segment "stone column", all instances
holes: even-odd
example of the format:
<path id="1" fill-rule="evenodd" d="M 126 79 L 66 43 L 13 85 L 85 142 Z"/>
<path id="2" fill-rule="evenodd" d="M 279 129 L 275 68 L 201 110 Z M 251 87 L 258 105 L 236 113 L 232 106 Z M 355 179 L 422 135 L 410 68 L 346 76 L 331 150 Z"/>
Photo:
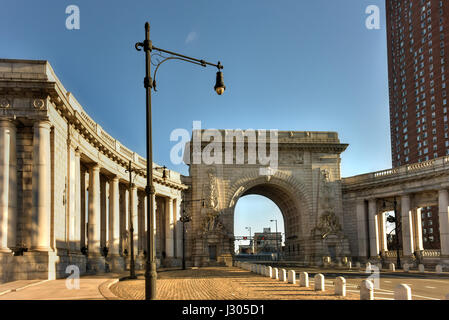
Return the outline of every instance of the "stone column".
<path id="1" fill-rule="evenodd" d="M 374 258 L 378 257 L 379 253 L 379 247 L 380 249 L 379 242 L 378 223 L 377 206 L 376 199 L 370 199 L 369 202 L 369 215 L 368 219 L 369 225 L 369 230 L 370 252 L 370 258 Z"/>
<path id="2" fill-rule="evenodd" d="M 440 236 L 441 252 L 441 256 L 447 258 L 449 257 L 449 211 L 448 213 L 449 207 L 449 195 L 447 190 L 439 190 L 438 196 L 439 208 L 439 220 Z"/>
<path id="3" fill-rule="evenodd" d="M 165 245 L 166 257 L 169 258 L 173 258 L 174 256 L 174 228 L 173 215 L 174 217 L 173 210 L 173 199 L 171 198 L 167 198 L 166 200 L 165 213 L 166 211 L 165 217 L 166 219 L 165 224 L 166 230 L 165 234 L 166 238 L 165 241 Z"/>
<path id="4" fill-rule="evenodd" d="M 156 244 L 157 238 L 157 228 L 156 230 L 157 223 L 157 209 L 156 194 L 154 194 L 152 195 L 153 199 L 153 242 L 152 240 L 154 256 L 158 255 L 157 254 L 157 242 Z M 146 209 L 149 210 L 150 210 L 150 208 Z M 148 229 L 147 232 L 148 233 L 149 233 Z"/>
<path id="5" fill-rule="evenodd" d="M 96 164 L 90 169 L 89 180 L 89 202 L 88 225 L 88 250 L 89 256 L 100 256 L 101 253 L 100 248 L 101 226 L 101 219 L 100 196 L 100 168 L 98 164 Z"/>
<path id="6" fill-rule="evenodd" d="M 51 249 L 51 198 L 51 152 L 50 139 L 51 123 L 48 121 L 37 121 L 34 125 L 33 148 L 33 155 L 32 204 L 31 249 L 33 251 L 50 251 Z"/>
<path id="7" fill-rule="evenodd" d="M 120 233 L 120 222 L 119 199 L 119 180 L 117 176 L 116 176 L 110 180 L 109 185 L 109 253 L 112 255 L 119 255 Z"/>
<path id="8" fill-rule="evenodd" d="M 385 226 L 386 216 L 386 212 L 378 213 L 379 236 L 379 240 L 380 250 L 382 252 L 388 251 L 387 241 L 386 224 Z"/>
<path id="9" fill-rule="evenodd" d="M 368 257 L 367 246 L 368 246 L 367 229 L 367 224 L 366 207 L 364 199 L 357 201 L 356 206 L 357 222 L 358 244 L 358 256 L 362 258 Z"/>
<path id="10" fill-rule="evenodd" d="M 180 222 L 181 214 L 181 199 L 177 197 L 176 201 L 175 210 L 176 210 L 175 215 L 175 229 L 176 249 L 176 257 L 178 258 L 182 258 L 182 245 L 183 225 L 181 221 Z"/>
<path id="11" fill-rule="evenodd" d="M 413 238 L 412 214 L 410 206 L 410 195 L 402 195 L 401 198 L 401 225 L 402 239 L 403 257 L 411 257 L 414 251 Z"/>
<path id="12" fill-rule="evenodd" d="M 137 191 L 137 187 L 133 184 L 131 189 L 130 206 L 130 219 L 132 219 L 133 229 L 133 237 L 134 253 L 135 257 L 138 253 L 138 204 Z"/>
<path id="13" fill-rule="evenodd" d="M 74 199 L 70 202 L 74 202 L 74 208 L 72 225 L 73 227 L 73 235 L 70 242 L 73 242 L 73 248 L 78 251 L 80 250 L 81 246 L 80 247 L 81 241 L 80 243 L 81 233 L 81 219 L 82 211 L 81 207 L 82 203 L 81 192 L 81 180 L 82 174 L 81 176 L 80 159 L 80 153 L 78 147 L 75 151 L 75 158 L 74 189 L 75 187 L 74 194 Z"/>
<path id="14" fill-rule="evenodd" d="M 413 210 L 413 233 L 414 235 L 413 240 L 415 245 L 414 249 L 417 251 L 421 251 L 425 249 L 423 248 L 422 227 L 422 223 L 421 212 L 422 208 L 417 208 Z"/>
<path id="15" fill-rule="evenodd" d="M 17 170 L 16 166 L 17 162 L 16 151 L 16 127 L 13 122 L 6 120 L 0 120 L 0 190 L 4 190 L 0 194 L 0 252 L 9 252 L 12 250 L 8 249 L 16 246 L 17 205 Z"/>
<path id="16" fill-rule="evenodd" d="M 86 247 L 86 193 L 86 172 L 84 168 L 80 168 L 80 246 L 81 248 Z"/>
<path id="17" fill-rule="evenodd" d="M 119 198 L 120 196 L 119 205 L 120 227 L 120 242 L 119 251 L 121 255 L 123 254 L 125 249 L 127 249 L 126 245 L 127 241 L 125 238 L 126 234 L 126 218 L 127 214 L 126 209 L 126 195 L 125 188 L 119 183 Z"/>
<path id="18" fill-rule="evenodd" d="M 142 195 L 138 195 L 138 204 L 139 202 L 138 209 L 138 250 L 139 254 L 142 254 L 145 249 L 145 219 L 145 197 Z"/>
<path id="19" fill-rule="evenodd" d="M 146 194 L 143 199 L 144 202 L 143 211 L 143 250 L 148 253 L 147 242 L 148 230 L 147 226 L 148 210 L 148 203 L 147 205 L 148 200 Z"/>
<path id="20" fill-rule="evenodd" d="M 107 234 L 107 204 L 106 206 L 107 199 L 106 180 L 104 176 L 100 175 L 100 201 L 101 215 L 100 222 L 101 226 L 100 241 L 100 248 L 102 251 L 102 248 L 106 246 Z"/>

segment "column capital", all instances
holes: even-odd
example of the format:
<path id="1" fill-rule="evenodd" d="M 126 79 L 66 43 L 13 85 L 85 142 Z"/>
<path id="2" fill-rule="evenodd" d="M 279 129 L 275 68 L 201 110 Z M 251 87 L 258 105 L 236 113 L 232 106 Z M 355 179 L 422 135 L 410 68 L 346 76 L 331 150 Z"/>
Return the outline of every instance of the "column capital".
<path id="1" fill-rule="evenodd" d="M 80 157 L 81 153 L 81 151 L 79 147 L 80 146 L 76 146 L 74 152 L 75 150 L 75 155 L 76 157 Z"/>
<path id="2" fill-rule="evenodd" d="M 16 128 L 16 124 L 14 120 L 10 119 L 0 119 L 0 127 L 15 128 Z"/>
<path id="3" fill-rule="evenodd" d="M 111 177 L 111 181 L 115 183 L 118 183 L 119 181 L 119 177 L 117 175 L 113 175 L 115 176 Z"/>
<path id="4" fill-rule="evenodd" d="M 100 165 L 97 163 L 96 163 L 92 165 L 91 168 L 93 171 L 99 171 L 100 169 Z"/>
<path id="5" fill-rule="evenodd" d="M 38 120 L 34 122 L 33 126 L 36 128 L 42 128 L 50 130 L 52 125 L 52 123 L 48 120 Z"/>

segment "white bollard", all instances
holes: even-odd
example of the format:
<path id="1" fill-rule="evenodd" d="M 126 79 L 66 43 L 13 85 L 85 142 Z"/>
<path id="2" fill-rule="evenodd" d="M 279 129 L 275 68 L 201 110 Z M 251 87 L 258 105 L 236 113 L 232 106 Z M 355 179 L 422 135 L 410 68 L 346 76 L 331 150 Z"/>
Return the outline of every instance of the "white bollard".
<path id="1" fill-rule="evenodd" d="M 287 282 L 288 281 L 287 277 L 287 273 L 286 269 L 281 269 L 280 272 L 279 276 L 279 280 L 283 282 Z"/>
<path id="2" fill-rule="evenodd" d="M 301 272 L 300 275 L 299 283 L 300 287 L 309 287 L 309 280 L 308 273 L 306 272 Z"/>
<path id="3" fill-rule="evenodd" d="M 369 270 L 371 269 L 371 264 L 372 263 L 368 262 L 366 264 L 366 269 Z"/>
<path id="4" fill-rule="evenodd" d="M 394 300 L 412 300 L 411 289 L 408 285 L 404 284 L 400 284 L 395 288 L 394 293 Z"/>
<path id="5" fill-rule="evenodd" d="M 374 287 L 373 283 L 369 280 L 363 280 L 360 286 L 360 300 L 374 300 Z"/>
<path id="6" fill-rule="evenodd" d="M 437 274 L 439 274 L 443 273 L 443 266 L 441 265 L 437 265 L 435 269 Z"/>
<path id="7" fill-rule="evenodd" d="M 267 271 L 267 272 L 266 276 L 272 278 L 273 270 L 274 269 L 270 266 L 268 266 Z"/>
<path id="8" fill-rule="evenodd" d="M 351 271 L 352 267 L 352 263 L 349 261 L 347 264 L 348 269 L 350 269 Z"/>
<path id="9" fill-rule="evenodd" d="M 317 291 L 324 291 L 325 289 L 325 279 L 323 274 L 316 274 L 314 277 L 314 290 Z"/>
<path id="10" fill-rule="evenodd" d="M 420 273 L 424 273 L 425 272 L 425 268 L 423 264 L 419 264 L 418 268 Z"/>
<path id="11" fill-rule="evenodd" d="M 294 284 L 296 284 L 296 274 L 294 270 L 289 270 L 288 273 L 288 282 Z"/>
<path id="12" fill-rule="evenodd" d="M 394 263 L 390 263 L 389 266 L 389 270 L 393 272 L 395 272 L 395 264 Z"/>
<path id="13" fill-rule="evenodd" d="M 360 262 L 356 262 L 355 268 L 356 267 L 358 269 L 362 268 L 361 267 L 361 263 Z"/>
<path id="14" fill-rule="evenodd" d="M 410 268 L 410 265 L 406 263 L 404 263 L 403 266 L 403 271 L 405 272 L 409 272 Z"/>
<path id="15" fill-rule="evenodd" d="M 272 277 L 270 278 L 278 280 L 279 278 L 279 272 L 278 268 L 273 268 L 273 270 Z"/>
<path id="16" fill-rule="evenodd" d="M 345 297 L 346 295 L 346 282 L 345 278 L 340 276 L 341 277 L 337 277 L 335 281 L 335 293 L 336 295 Z"/>

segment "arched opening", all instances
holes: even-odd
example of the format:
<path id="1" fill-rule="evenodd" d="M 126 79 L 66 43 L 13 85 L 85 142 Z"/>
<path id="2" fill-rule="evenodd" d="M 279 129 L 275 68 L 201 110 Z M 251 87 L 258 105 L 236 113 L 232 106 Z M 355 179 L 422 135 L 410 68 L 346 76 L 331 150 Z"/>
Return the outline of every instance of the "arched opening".
<path id="1" fill-rule="evenodd" d="M 239 199 L 235 207 L 234 214 L 234 238 L 235 236 L 234 248 L 235 254 L 243 258 L 256 259 L 275 259 L 282 256 L 285 242 L 285 236 L 284 219 L 280 208 L 269 198 L 261 195 L 253 194 L 243 196 Z"/>
<path id="2" fill-rule="evenodd" d="M 259 177 L 255 179 L 247 180 L 235 185 L 230 198 L 229 207 L 232 211 L 232 223 L 229 227 L 236 230 L 232 233 L 238 240 L 242 240 L 243 236 L 249 236 L 249 230 L 245 229 L 246 225 L 241 225 L 234 219 L 239 219 L 238 215 L 241 209 L 239 201 L 244 204 L 249 199 L 264 199 L 276 207 L 271 212 L 277 211 L 278 219 L 272 217 L 260 218 L 256 214 L 249 215 L 253 220 L 261 223 L 257 228 L 263 233 L 263 227 L 270 227 L 270 232 L 275 233 L 276 224 L 275 220 L 277 220 L 278 226 L 278 231 L 281 235 L 279 248 L 279 252 L 276 251 L 274 255 L 270 255 L 270 259 L 295 260 L 301 261 L 305 259 L 313 258 L 311 254 L 316 244 L 310 242 L 310 232 L 309 209 L 308 202 L 300 186 L 280 178 L 271 176 L 272 177 Z M 237 251 L 238 245 L 235 240 L 231 250 Z M 279 222 L 283 220 L 283 225 L 281 228 Z M 250 205 L 248 211 L 254 211 Z M 254 198 L 247 196 L 259 196 Z M 249 240 L 245 243 L 249 246 Z M 246 232 L 242 235 L 238 233 Z M 238 253 L 235 257 L 239 258 Z M 252 258 L 247 255 L 246 258 Z M 256 259 L 260 257 L 253 257 Z"/>

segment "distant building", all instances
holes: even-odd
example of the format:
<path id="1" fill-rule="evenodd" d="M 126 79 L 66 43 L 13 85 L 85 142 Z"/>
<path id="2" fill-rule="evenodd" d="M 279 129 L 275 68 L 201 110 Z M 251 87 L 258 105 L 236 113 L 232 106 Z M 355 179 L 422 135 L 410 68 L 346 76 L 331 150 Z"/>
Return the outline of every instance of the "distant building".
<path id="1" fill-rule="evenodd" d="M 265 253 L 271 253 L 280 252 L 282 248 L 282 236 L 281 232 L 271 232 L 271 228 L 264 228 L 264 231 L 261 233 L 254 233 L 254 254 Z"/>
<path id="2" fill-rule="evenodd" d="M 238 254 L 251 254 L 253 253 L 252 248 L 252 246 L 250 245 L 239 245 L 238 252 Z"/>

